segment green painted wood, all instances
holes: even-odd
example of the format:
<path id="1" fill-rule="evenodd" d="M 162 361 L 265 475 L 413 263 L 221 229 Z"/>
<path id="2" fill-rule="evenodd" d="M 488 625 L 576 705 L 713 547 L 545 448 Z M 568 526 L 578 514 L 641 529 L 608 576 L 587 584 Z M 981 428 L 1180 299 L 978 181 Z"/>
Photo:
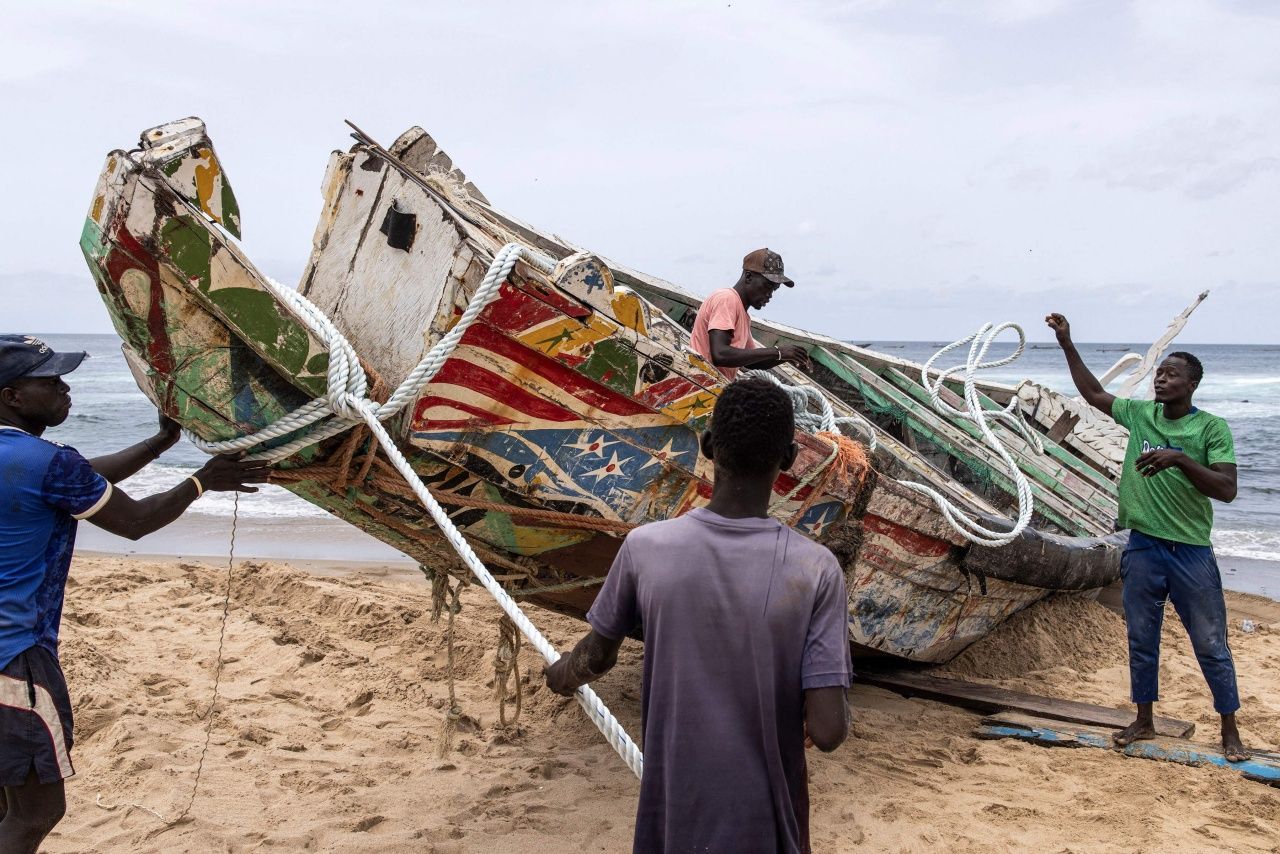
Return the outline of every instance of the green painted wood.
<path id="1" fill-rule="evenodd" d="M 917 449 L 882 431 L 876 436 L 882 452 L 890 455 L 906 474 L 949 496 L 952 500 L 992 514 L 1002 515 L 1003 511 L 993 506 L 982 496 L 974 492 L 928 463 Z M 810 350 L 811 358 L 856 387 L 862 381 L 850 377 L 848 369 L 837 354 L 823 347 L 815 347 Z M 873 388 L 860 388 L 860 393 L 875 400 L 877 405 L 889 406 L 888 398 L 882 396 Z M 845 405 L 855 411 L 859 410 L 846 400 Z"/>
<path id="2" fill-rule="evenodd" d="M 1045 433 L 1040 435 L 1047 454 L 1066 466 L 1073 472 L 1092 483 L 1115 500 L 1118 486 L 1115 480 L 1063 446 L 1062 442 L 1052 442 Z M 989 411 L 1000 410 L 1005 408 L 979 389 L 979 399 L 984 409 Z M 963 385 L 948 381 L 944 385 L 963 398 Z"/>
<path id="3" fill-rule="evenodd" d="M 1076 483 L 1088 492 L 1079 491 L 1067 482 L 1065 475 L 1072 473 L 1047 454 L 1051 443 L 1045 441 L 1046 455 L 1040 455 L 1023 437 L 1006 428 L 1001 431 L 1001 437 L 1010 453 L 1024 473 L 1068 503 L 1106 525 L 1114 521 L 1117 510 L 1114 494 L 1100 493 L 1091 482 L 1077 478 Z M 932 400 L 927 390 L 896 369 L 888 368 L 881 375 L 895 386 L 908 394 L 923 406 L 932 408 Z M 978 426 L 971 421 L 956 419 L 947 421 L 978 442 L 982 442 L 982 433 Z"/>
<path id="4" fill-rule="evenodd" d="M 903 412 L 908 427 L 966 464 L 991 473 L 992 483 L 1011 496 L 1017 496 L 1016 487 L 1011 478 L 1002 472 L 1003 463 L 996 454 L 973 440 L 970 436 L 896 388 L 876 371 L 853 360 L 836 354 L 834 364 L 823 359 L 823 364 L 856 388 L 875 405 L 894 408 Z M 1034 481 L 1031 486 L 1041 514 L 1055 523 L 1065 532 L 1078 535 L 1092 535 L 1098 533 L 1081 525 L 1075 508 L 1062 501 L 1056 494 Z"/>

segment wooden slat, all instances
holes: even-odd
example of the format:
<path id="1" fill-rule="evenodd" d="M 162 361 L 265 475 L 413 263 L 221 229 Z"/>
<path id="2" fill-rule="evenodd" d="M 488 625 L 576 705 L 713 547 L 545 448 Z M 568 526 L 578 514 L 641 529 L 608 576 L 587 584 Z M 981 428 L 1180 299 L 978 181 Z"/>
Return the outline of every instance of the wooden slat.
<path id="1" fill-rule="evenodd" d="M 1048 459 L 1065 468 L 1076 490 L 1090 489 L 1090 494 L 1098 494 L 1099 500 L 1108 505 L 1106 520 L 1108 525 L 1115 519 L 1117 486 L 1115 482 L 1067 450 L 1052 442 L 1040 441 L 1045 451 L 1043 455 L 1017 432 L 1006 428 L 1007 446 L 1018 449 L 1020 455 L 1029 460 L 1031 465 L 1043 468 L 1045 464 L 1041 461 Z M 966 406 L 961 392 L 944 384 L 939 397 L 951 405 L 963 411 Z M 1004 408 L 979 390 L 979 401 L 985 411 L 998 411 Z M 911 378 L 904 376 L 902 382 L 912 382 Z M 972 431 L 975 436 L 979 435 L 975 426 Z"/>
<path id="2" fill-rule="evenodd" d="M 1073 432 L 1067 435 L 1063 445 L 1064 449 L 1072 453 L 1108 480 L 1114 477 L 1116 463 L 1074 433 L 1074 426 Z M 1052 416 L 1052 406 L 1042 408 L 1043 396 L 1029 414 L 1027 410 L 1027 404 L 1025 400 L 1020 404 L 1022 411 L 1047 431 L 1058 422 Z M 1047 389 L 1041 388 L 1042 394 L 1050 391 Z M 1066 408 L 1059 403 L 1063 412 L 1067 412 Z"/>
<path id="3" fill-rule="evenodd" d="M 857 674 L 857 681 L 903 694 L 957 705 L 987 713 L 1015 711 L 1068 722 L 1121 729 L 1133 721 L 1135 713 L 1131 711 L 1013 691 L 994 686 L 906 671 L 868 672 Z M 1191 722 L 1156 716 L 1155 725 L 1157 734 L 1184 739 L 1194 733 L 1195 725 Z"/>
<path id="4" fill-rule="evenodd" d="M 1068 467 L 1081 477 L 1098 486 L 1114 500 L 1118 482 L 1110 475 L 1102 471 L 1065 447 L 1059 441 L 1046 443 L 1042 441 L 1046 453 Z M 993 411 L 1005 408 L 980 390 L 979 398 L 985 410 Z M 955 393 L 958 399 L 962 399 L 963 387 L 953 382 L 951 390 Z"/>
<path id="5" fill-rule="evenodd" d="M 857 376 L 847 378 L 863 392 L 870 384 L 879 396 L 903 411 L 913 427 L 939 445 L 947 452 L 967 462 L 979 464 L 990 471 L 995 482 L 1009 495 L 1016 495 L 1016 489 L 1011 479 L 1003 470 L 1003 462 L 995 453 L 956 425 L 938 415 L 927 405 L 922 405 L 870 368 L 845 357 L 839 363 Z M 1034 496 L 1040 504 L 1039 511 L 1069 534 L 1095 535 L 1105 530 L 1100 523 L 1092 528 L 1083 527 L 1078 519 L 1083 508 L 1057 494 L 1033 477 L 1031 483 Z M 1092 518 L 1092 514 L 1084 513 L 1085 518 Z"/>
<path id="6" fill-rule="evenodd" d="M 890 453 L 908 473 L 957 501 L 993 515 L 1002 516 L 1004 512 L 993 506 L 984 498 L 949 476 L 933 467 L 924 456 L 882 430 L 876 434 L 880 447 Z M 890 400 L 884 389 L 885 382 L 877 375 L 868 371 L 868 376 L 864 378 L 852 374 L 843 358 L 825 348 L 815 348 L 811 353 L 812 358 L 857 388 L 863 394 L 885 402 Z M 852 405 L 840 400 L 840 405 L 853 410 Z M 845 414 L 837 409 L 837 415 Z"/>
<path id="7" fill-rule="evenodd" d="M 1045 444 L 1046 453 L 1042 455 L 1018 433 L 1006 428 L 1000 433 L 1006 448 L 1019 464 L 1020 468 L 1043 490 L 1056 496 L 1066 505 L 1082 512 L 1096 521 L 1095 534 L 1108 533 L 1118 512 L 1114 488 L 1102 489 L 1088 477 L 1083 477 L 1069 464 L 1065 464 L 1053 454 L 1054 446 Z M 899 389 L 910 396 L 932 416 L 934 412 L 929 392 L 897 369 L 886 369 L 883 375 Z M 1003 469 L 1003 462 L 984 444 L 980 429 L 971 421 L 960 419 L 939 419 L 953 429 L 964 434 L 993 461 L 988 463 L 997 473 Z M 962 411 L 967 404 L 951 390 L 943 387 L 939 396 L 948 404 Z M 994 406 L 994 402 L 980 396 L 980 404 Z M 1073 514 L 1067 509 L 1068 518 Z"/>
<path id="8" fill-rule="evenodd" d="M 1057 444 L 1062 442 L 1071 431 L 1079 420 L 1079 417 L 1073 413 L 1064 411 L 1063 413 L 1047 432 L 1046 437 L 1048 440 Z"/>
<path id="9" fill-rule="evenodd" d="M 1241 773 L 1245 778 L 1280 787 L 1280 755 L 1253 750 L 1249 759 L 1237 762 L 1227 760 L 1220 747 L 1193 743 L 1179 738 L 1161 737 L 1136 741 L 1122 748 L 1114 744 L 1111 731 L 1103 728 L 1048 719 L 1012 712 L 1007 712 L 985 718 L 974 734 L 984 739 L 1016 738 L 1049 747 L 1092 747 L 1116 751 L 1128 756 L 1160 760 L 1193 766 L 1213 766 Z"/>

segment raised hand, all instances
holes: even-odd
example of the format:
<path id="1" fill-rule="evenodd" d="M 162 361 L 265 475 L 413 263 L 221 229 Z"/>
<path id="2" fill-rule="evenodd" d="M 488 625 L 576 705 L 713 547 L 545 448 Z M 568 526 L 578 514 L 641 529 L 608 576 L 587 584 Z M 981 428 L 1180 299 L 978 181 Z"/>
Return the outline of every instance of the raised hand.
<path id="1" fill-rule="evenodd" d="M 1059 313 L 1050 313 L 1045 318 L 1046 324 L 1054 331 L 1058 341 L 1060 344 L 1071 341 L 1070 325 L 1065 316 Z"/>

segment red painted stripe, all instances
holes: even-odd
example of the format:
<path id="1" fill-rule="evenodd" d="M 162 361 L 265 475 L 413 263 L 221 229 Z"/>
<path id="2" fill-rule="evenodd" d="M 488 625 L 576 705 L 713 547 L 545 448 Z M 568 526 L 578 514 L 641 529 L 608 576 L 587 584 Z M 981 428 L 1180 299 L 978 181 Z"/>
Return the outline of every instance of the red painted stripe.
<path id="1" fill-rule="evenodd" d="M 536 419 L 555 422 L 564 422 L 581 420 L 574 413 L 524 389 L 495 373 L 459 357 L 462 351 L 455 351 L 455 355 L 446 362 L 427 388 L 439 385 L 455 385 L 467 389 L 471 396 L 480 395 Z M 423 403 L 431 398 L 423 397 L 415 404 L 413 424 L 413 430 L 426 429 L 426 422 L 421 421 L 424 408 Z M 463 340 L 479 327 L 478 323 L 472 326 Z M 458 401 L 448 400 L 449 405 L 458 405 Z"/>
<path id="2" fill-rule="evenodd" d="M 701 386 L 680 375 L 675 375 L 662 380 L 647 387 L 637 397 L 650 406 L 658 407 L 667 405 L 695 393 L 706 391 Z"/>
<path id="3" fill-rule="evenodd" d="M 556 288 L 545 288 L 531 281 L 520 279 L 507 279 L 499 293 L 506 304 L 506 309 L 519 312 L 548 311 L 544 319 L 559 315 L 565 315 L 578 319 L 586 318 L 593 313 L 592 309 L 566 296 Z M 526 330 L 530 324 L 517 321 L 517 325 L 509 328 L 518 331 Z"/>
<path id="4" fill-rule="evenodd" d="M 512 339 L 486 323 L 475 323 L 462 338 L 462 344 L 490 351 L 518 364 L 592 407 L 613 415 L 628 416 L 653 413 L 651 409 L 639 404 L 631 398 L 618 394 L 533 348 Z"/>
<path id="5" fill-rule="evenodd" d="M 485 320 L 500 328 L 516 334 L 522 333 L 531 328 L 566 316 L 566 312 L 544 301 L 532 297 L 524 291 L 511 285 L 509 281 L 501 286 L 498 298 L 486 307 L 482 315 Z"/>
<path id="6" fill-rule="evenodd" d="M 467 413 L 474 417 L 467 419 L 434 419 L 421 421 L 422 427 L 417 426 L 420 420 L 417 416 L 414 420 L 414 429 L 435 430 L 447 430 L 470 429 L 485 427 L 502 427 L 515 423 L 510 419 L 499 417 L 484 409 L 462 401 L 435 395 L 428 395 L 418 399 L 414 412 L 422 413 L 436 406 L 447 407 Z"/>
<path id="7" fill-rule="evenodd" d="M 147 274 L 150 281 L 148 310 L 146 321 L 149 335 L 147 343 L 147 362 L 160 373 L 167 375 L 171 374 L 175 364 L 172 351 L 172 345 L 167 332 L 165 309 L 162 290 L 159 284 L 159 273 L 158 260 L 125 228 L 125 216 L 118 215 L 111 237 L 115 244 L 106 256 L 107 273 L 118 286 L 122 275 L 129 269 L 139 269 Z"/>
<path id="8" fill-rule="evenodd" d="M 940 557 L 949 553 L 952 544 L 947 541 L 915 531 L 878 516 L 867 514 L 862 518 L 862 523 L 865 528 L 875 533 L 883 534 L 908 551 L 923 556 Z"/>

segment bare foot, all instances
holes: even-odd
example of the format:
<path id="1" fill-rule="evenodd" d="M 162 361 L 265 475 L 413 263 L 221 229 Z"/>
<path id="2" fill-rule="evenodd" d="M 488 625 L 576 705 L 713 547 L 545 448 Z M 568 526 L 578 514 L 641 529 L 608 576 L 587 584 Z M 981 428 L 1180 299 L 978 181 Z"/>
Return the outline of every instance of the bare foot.
<path id="1" fill-rule="evenodd" d="M 1250 758 L 1250 752 L 1244 747 L 1233 715 L 1223 715 L 1222 720 L 1222 745 L 1225 758 L 1230 762 L 1241 762 Z"/>
<path id="2" fill-rule="evenodd" d="M 1122 730 L 1113 734 L 1113 742 L 1120 747 L 1124 747 L 1136 741 L 1150 739 L 1157 737 L 1152 721 L 1139 718 Z"/>

